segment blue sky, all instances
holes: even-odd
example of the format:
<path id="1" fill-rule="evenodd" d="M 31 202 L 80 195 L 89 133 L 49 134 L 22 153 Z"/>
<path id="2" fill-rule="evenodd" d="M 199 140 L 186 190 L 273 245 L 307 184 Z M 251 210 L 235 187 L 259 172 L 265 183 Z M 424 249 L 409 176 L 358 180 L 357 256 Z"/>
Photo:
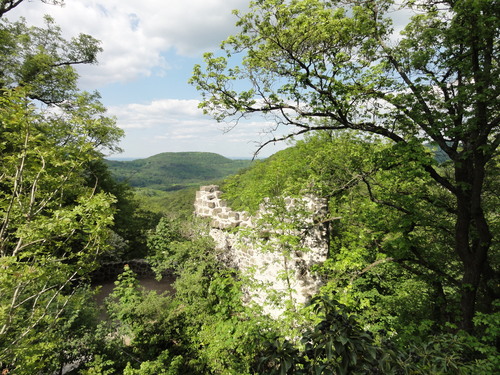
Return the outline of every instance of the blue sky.
<path id="1" fill-rule="evenodd" d="M 32 25 L 42 25 L 45 13 L 51 15 L 62 29 L 67 38 L 83 33 L 89 34 L 101 41 L 104 51 L 99 57 L 99 65 L 78 67 L 81 88 L 90 91 L 99 90 L 110 115 L 117 117 L 117 125 L 123 129 L 126 135 L 121 144 L 124 151 L 119 157 L 141 158 L 164 152 L 196 151 L 213 152 L 229 157 L 252 157 L 259 143 L 269 139 L 268 131 L 274 124 L 261 118 L 253 118 L 226 132 L 228 125 L 218 123 L 198 109 L 200 94 L 187 83 L 194 65 L 202 63 L 203 52 L 216 51 L 223 40 L 236 33 L 236 18 L 232 13 L 233 8 L 245 11 L 250 0 L 66 0 L 63 7 L 45 4 L 40 0 L 26 1 L 7 14 L 7 19 L 14 20 L 22 16 Z M 260 152 L 259 157 L 266 157 L 287 146 L 284 142 L 276 145 L 269 145 Z M 409 16 L 396 12 L 393 17 L 407 20 Z M 395 22 L 397 32 L 404 22 Z"/>
<path id="2" fill-rule="evenodd" d="M 14 20 L 22 16 L 26 18 L 28 24 L 42 25 L 44 13 L 52 16 L 68 38 L 81 33 L 89 34 L 101 41 L 104 51 L 99 57 L 99 65 L 79 67 L 81 89 L 99 91 L 110 115 L 117 117 L 117 125 L 124 129 L 126 135 L 121 144 L 124 151 L 119 157 L 146 157 L 162 152 L 196 151 L 215 152 L 228 157 L 251 157 L 257 148 L 257 143 L 266 139 L 265 130 L 270 124 L 259 118 L 241 124 L 229 132 L 224 131 L 227 125 L 218 123 L 197 108 L 200 95 L 188 82 L 194 65 L 202 62 L 202 53 L 217 50 L 221 41 L 236 32 L 233 9 L 246 10 L 248 0 L 66 0 L 63 7 L 44 4 L 40 0 L 26 1 L 7 14 L 7 19 Z M 281 144 L 265 148 L 258 156 L 265 157 L 287 146 Z"/>

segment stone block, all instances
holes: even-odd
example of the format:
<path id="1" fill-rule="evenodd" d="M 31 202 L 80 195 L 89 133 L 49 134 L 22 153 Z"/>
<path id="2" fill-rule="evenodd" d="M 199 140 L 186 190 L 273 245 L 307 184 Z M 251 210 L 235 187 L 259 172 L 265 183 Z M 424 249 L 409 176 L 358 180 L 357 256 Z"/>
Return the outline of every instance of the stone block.
<path id="1" fill-rule="evenodd" d="M 232 222 L 231 224 L 231 222 L 227 220 L 224 220 L 220 222 L 221 226 L 221 229 L 229 229 L 234 227 Z"/>

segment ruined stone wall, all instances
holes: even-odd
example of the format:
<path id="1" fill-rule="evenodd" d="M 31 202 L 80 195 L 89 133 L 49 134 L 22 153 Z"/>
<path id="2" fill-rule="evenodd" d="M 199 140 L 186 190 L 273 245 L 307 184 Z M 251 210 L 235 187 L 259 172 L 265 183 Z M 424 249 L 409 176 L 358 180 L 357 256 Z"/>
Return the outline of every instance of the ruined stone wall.
<path id="1" fill-rule="evenodd" d="M 247 212 L 233 211 L 221 197 L 221 192 L 216 185 L 202 186 L 196 195 L 195 208 L 195 215 L 211 219 L 211 229 L 210 234 L 215 241 L 217 248 L 222 250 L 221 260 L 230 266 L 236 267 L 255 281 L 247 291 L 249 298 L 263 306 L 266 312 L 274 316 L 280 315 L 284 309 L 284 302 L 292 300 L 294 305 L 305 303 L 318 289 L 321 282 L 311 271 L 312 265 L 326 261 L 328 252 L 327 227 L 320 219 L 326 215 L 327 211 L 326 201 L 315 197 L 291 198 L 283 198 L 281 210 L 277 210 L 269 199 L 262 203 L 259 212 L 251 217 Z M 286 243 L 283 238 L 300 239 L 298 243 Z M 265 224 L 271 217 L 275 224 Z"/>

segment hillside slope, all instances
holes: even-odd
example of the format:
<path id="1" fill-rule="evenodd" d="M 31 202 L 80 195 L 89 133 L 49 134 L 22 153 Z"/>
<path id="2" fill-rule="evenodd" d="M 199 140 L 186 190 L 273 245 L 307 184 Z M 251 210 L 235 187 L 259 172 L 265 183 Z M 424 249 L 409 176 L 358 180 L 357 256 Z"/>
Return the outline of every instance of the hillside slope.
<path id="1" fill-rule="evenodd" d="M 131 186 L 136 187 L 148 188 L 167 191 L 176 190 L 195 185 L 202 184 L 229 176 L 250 165 L 251 160 L 233 160 L 214 153 L 196 152 L 167 152 L 152 156 L 148 158 L 129 161 L 119 161 L 107 160 L 106 162 L 113 176 L 119 181 L 127 181 Z"/>

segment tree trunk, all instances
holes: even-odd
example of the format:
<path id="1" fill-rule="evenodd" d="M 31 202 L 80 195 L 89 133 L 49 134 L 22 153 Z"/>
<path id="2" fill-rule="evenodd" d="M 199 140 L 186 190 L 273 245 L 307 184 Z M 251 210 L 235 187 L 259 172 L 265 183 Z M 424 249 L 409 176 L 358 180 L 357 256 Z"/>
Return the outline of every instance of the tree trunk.
<path id="1" fill-rule="evenodd" d="M 463 263 L 463 273 L 461 293 L 461 328 L 470 333 L 474 330 L 473 320 L 476 310 L 477 295 L 483 272 L 486 268 L 488 251 L 491 244 L 492 236 L 482 208 L 481 195 L 483 189 L 485 160 L 477 157 L 471 157 L 467 160 L 455 163 L 455 172 L 457 191 L 457 219 L 455 229 L 455 250 Z"/>
<path id="2" fill-rule="evenodd" d="M 461 328 L 471 334 L 474 328 L 473 320 L 476 310 L 476 301 L 477 293 L 481 276 L 481 271 L 471 264 L 464 263 L 464 275 L 462 279 L 461 300 L 460 304 L 462 316 L 461 317 Z"/>

